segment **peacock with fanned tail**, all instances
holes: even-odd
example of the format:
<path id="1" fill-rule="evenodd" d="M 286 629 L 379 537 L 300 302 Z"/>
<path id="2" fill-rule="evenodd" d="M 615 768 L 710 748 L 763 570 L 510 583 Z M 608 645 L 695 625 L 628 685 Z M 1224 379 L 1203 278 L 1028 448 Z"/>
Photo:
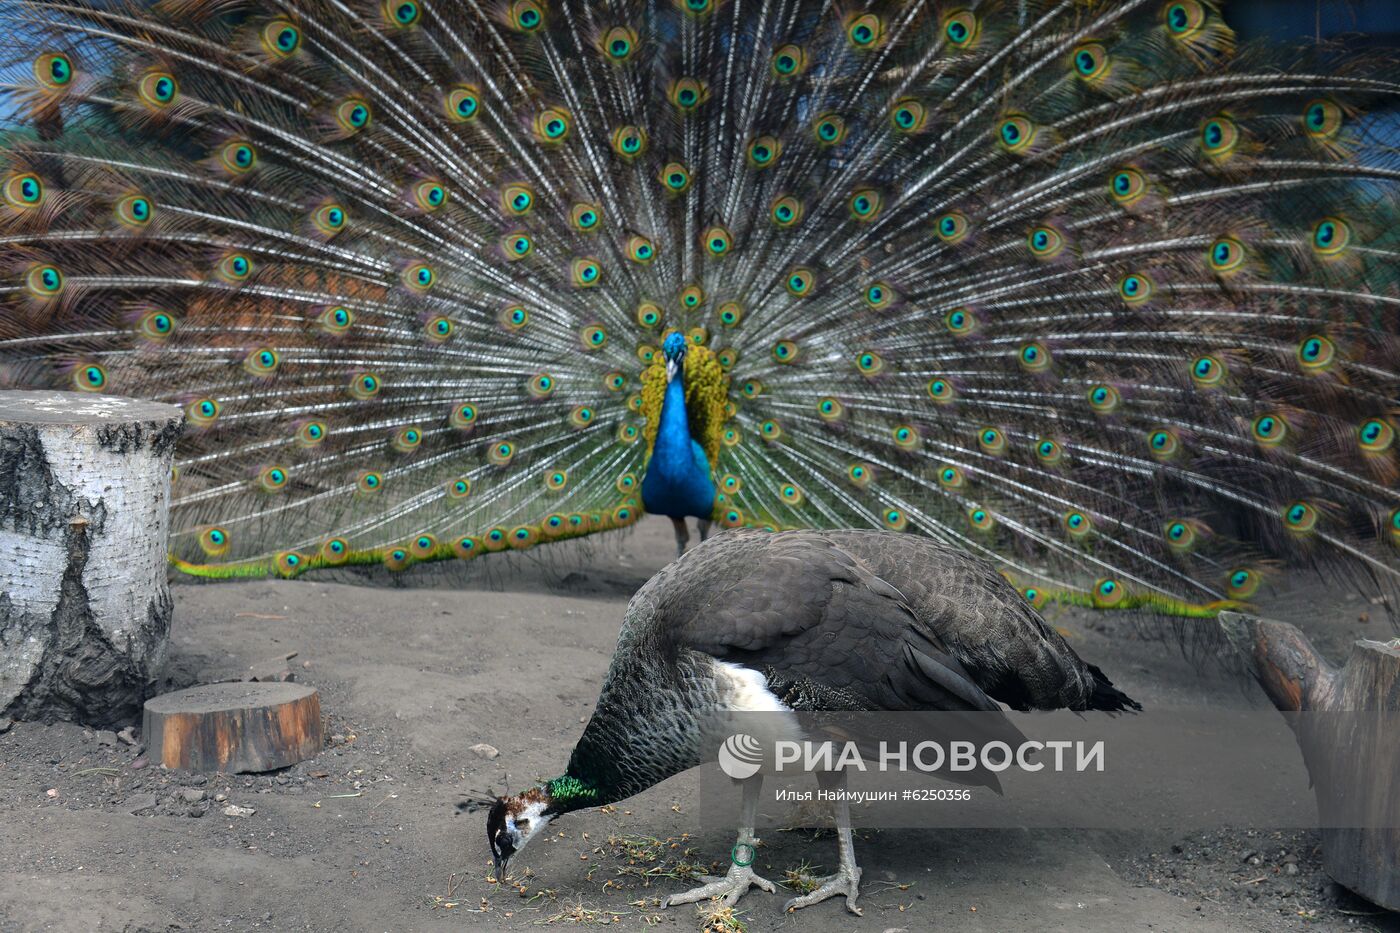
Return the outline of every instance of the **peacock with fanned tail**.
<path id="1" fill-rule="evenodd" d="M 1198 0 L 844 3 L 783 0 L 230 0 L 28 0 L 16 14 L 24 48 L 7 91 L 28 124 L 6 135 L 0 179 L 0 361 L 5 385 L 63 387 L 176 401 L 189 413 L 174 480 L 173 560 L 181 570 L 214 578 L 481 555 L 630 525 L 646 510 L 731 527 L 877 527 L 921 533 L 993 560 L 1029 599 L 1202 615 L 1253 596 L 1280 567 L 1311 566 L 1382 593 L 1400 577 L 1396 186 L 1400 167 L 1365 115 L 1400 91 L 1386 59 L 1337 51 L 1239 48 L 1215 4 Z"/>

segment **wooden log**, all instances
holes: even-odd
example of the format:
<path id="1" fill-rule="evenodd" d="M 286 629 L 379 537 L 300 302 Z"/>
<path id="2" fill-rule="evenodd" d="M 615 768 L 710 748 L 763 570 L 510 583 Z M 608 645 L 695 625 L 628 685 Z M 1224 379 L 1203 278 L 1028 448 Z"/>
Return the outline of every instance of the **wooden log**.
<path id="1" fill-rule="evenodd" d="M 1346 664 L 1338 669 L 1327 662 L 1295 626 L 1227 611 L 1219 619 L 1228 640 L 1244 656 L 1253 674 L 1277 709 L 1287 713 L 1312 713 L 1291 719 L 1313 783 L 1321 820 L 1324 868 L 1339 883 L 1380 906 L 1400 912 L 1400 640 L 1381 642 L 1364 640 L 1354 643 Z"/>
<path id="2" fill-rule="evenodd" d="M 316 689 L 291 682 L 231 682 L 197 686 L 157 697 L 146 702 L 142 736 L 150 754 L 168 768 L 198 771 L 259 772 L 280 769 L 315 756 L 323 746 L 323 732 L 319 699 Z"/>
<path id="3" fill-rule="evenodd" d="M 173 606 L 167 584 L 169 488 L 172 460 L 184 413 L 175 406 L 77 392 L 0 392 L 0 566 L 0 713 L 23 719 L 50 721 L 60 718 L 115 728 L 135 721 L 153 676 L 164 661 Z"/>

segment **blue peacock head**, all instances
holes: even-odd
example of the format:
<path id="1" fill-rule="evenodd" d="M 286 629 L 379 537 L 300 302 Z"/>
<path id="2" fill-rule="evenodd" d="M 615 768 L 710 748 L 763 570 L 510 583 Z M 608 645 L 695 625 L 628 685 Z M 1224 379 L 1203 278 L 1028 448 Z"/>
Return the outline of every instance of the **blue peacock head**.
<path id="1" fill-rule="evenodd" d="M 675 378 L 682 370 L 684 358 L 687 351 L 687 340 L 681 333 L 677 332 L 667 336 L 663 343 L 662 351 L 666 360 L 668 381 Z"/>

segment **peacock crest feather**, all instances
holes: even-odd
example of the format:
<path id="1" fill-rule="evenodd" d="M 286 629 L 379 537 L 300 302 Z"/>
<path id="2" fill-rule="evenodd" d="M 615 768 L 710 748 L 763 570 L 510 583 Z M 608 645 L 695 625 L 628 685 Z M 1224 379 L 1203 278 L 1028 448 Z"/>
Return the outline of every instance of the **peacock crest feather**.
<path id="1" fill-rule="evenodd" d="M 0 175 L 0 381 L 150 397 L 180 404 L 188 417 L 173 485 L 173 561 L 200 576 L 296 575 L 318 567 L 470 558 L 629 525 L 638 518 L 666 390 L 665 338 L 685 336 L 685 415 L 717 489 L 711 515 L 729 527 L 873 526 L 929 535 L 995 561 L 1031 601 L 1202 614 L 1252 597 L 1285 567 L 1310 566 L 1388 592 L 1400 574 L 1397 158 L 1366 114 L 1397 99 L 1392 61 L 1376 54 L 1240 47 L 1215 3 L 1187 0 L 866 3 L 517 0 L 241 0 L 111 4 L 94 0 L 26 0 L 4 92 L 25 123 L 4 132 Z"/>

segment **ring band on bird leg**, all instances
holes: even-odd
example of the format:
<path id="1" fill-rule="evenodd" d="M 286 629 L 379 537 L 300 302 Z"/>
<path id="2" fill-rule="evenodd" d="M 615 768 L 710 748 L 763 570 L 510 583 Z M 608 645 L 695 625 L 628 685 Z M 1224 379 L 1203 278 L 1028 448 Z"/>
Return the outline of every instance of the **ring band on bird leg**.
<path id="1" fill-rule="evenodd" d="M 736 842 L 731 849 L 731 860 L 734 865 L 741 868 L 751 866 L 756 858 L 756 847 L 753 843 Z M 747 849 L 749 853 L 747 860 L 741 860 L 739 853 L 741 849 Z"/>

